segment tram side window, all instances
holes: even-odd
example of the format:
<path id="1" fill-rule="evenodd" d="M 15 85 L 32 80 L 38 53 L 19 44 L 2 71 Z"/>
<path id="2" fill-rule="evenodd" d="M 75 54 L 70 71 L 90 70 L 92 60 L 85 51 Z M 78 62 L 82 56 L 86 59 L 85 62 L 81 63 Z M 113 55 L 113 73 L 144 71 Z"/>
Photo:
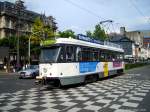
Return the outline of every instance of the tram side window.
<path id="1" fill-rule="evenodd" d="M 116 54 L 112 53 L 111 56 L 111 61 L 116 61 L 117 57 L 116 59 Z"/>
<path id="2" fill-rule="evenodd" d="M 99 57 L 100 61 L 106 61 L 107 60 L 107 56 L 106 52 L 102 51 L 99 53 Z"/>
<path id="3" fill-rule="evenodd" d="M 76 49 L 76 61 L 81 61 L 82 60 L 81 49 L 82 48 L 78 47 Z"/>
<path id="4" fill-rule="evenodd" d="M 124 57 L 123 58 L 123 54 L 120 54 L 120 60 L 122 61 Z"/>
<path id="5" fill-rule="evenodd" d="M 72 46 L 66 46 L 66 61 L 74 61 L 75 58 L 74 53 L 74 47 Z"/>
<path id="6" fill-rule="evenodd" d="M 112 61 L 121 61 L 123 59 L 123 55 L 117 52 L 113 52 L 115 53 L 112 53 Z"/>
<path id="7" fill-rule="evenodd" d="M 63 47 L 61 47 L 61 51 L 60 52 L 58 61 L 61 62 L 65 62 L 65 48 Z"/>
<path id="8" fill-rule="evenodd" d="M 88 48 L 82 48 L 82 61 L 93 61 L 93 54 L 92 49 Z"/>
<path id="9" fill-rule="evenodd" d="M 123 54 L 119 53 L 117 55 L 117 59 L 118 61 L 122 61 L 123 59 Z"/>
<path id="10" fill-rule="evenodd" d="M 99 55 L 98 51 L 94 51 L 93 54 L 93 61 L 99 61 Z"/>
<path id="11" fill-rule="evenodd" d="M 98 50 L 97 50 L 93 48 L 88 48 L 84 47 L 86 48 L 82 48 L 82 61 L 99 61 L 99 59 L 98 56 L 99 58 L 98 54 Z"/>

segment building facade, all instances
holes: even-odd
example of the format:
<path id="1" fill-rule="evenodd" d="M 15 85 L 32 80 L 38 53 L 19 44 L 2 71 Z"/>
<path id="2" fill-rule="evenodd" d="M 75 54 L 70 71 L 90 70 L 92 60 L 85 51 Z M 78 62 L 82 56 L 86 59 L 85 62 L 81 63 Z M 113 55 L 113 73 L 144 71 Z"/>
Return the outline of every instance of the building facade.
<path id="1" fill-rule="evenodd" d="M 147 48 L 150 48 L 150 36 L 144 36 L 143 42 L 143 46 Z"/>
<path id="2" fill-rule="evenodd" d="M 143 39 L 144 35 L 142 31 L 126 31 L 125 27 L 120 27 L 120 35 L 125 36 L 131 40 L 135 42 L 135 44 L 141 47 L 143 46 Z"/>
<path id="3" fill-rule="evenodd" d="M 135 42 L 136 45 L 140 45 L 138 46 L 141 47 L 143 46 L 143 38 L 144 36 L 142 32 L 140 31 L 129 31 L 131 32 L 126 32 L 125 35 L 130 39 Z"/>
<path id="4" fill-rule="evenodd" d="M 117 44 L 121 45 L 124 50 L 124 58 L 127 59 L 131 59 L 129 60 L 134 59 L 135 59 L 135 56 L 136 58 L 138 54 L 137 54 L 136 50 L 136 46 L 134 42 L 128 38 L 124 36 L 118 35 L 119 36 L 115 35 L 117 36 L 112 37 L 110 41 Z"/>
<path id="5" fill-rule="evenodd" d="M 150 30 L 144 30 L 142 31 L 144 35 L 143 42 L 143 46 L 147 48 L 150 48 Z"/>
<path id="6" fill-rule="evenodd" d="M 126 60 L 139 61 L 144 61 L 150 59 L 150 31 L 133 31 L 127 32 L 125 29 L 125 27 L 121 27 L 120 30 L 120 34 L 110 35 L 111 37 L 110 41 L 118 44 L 122 45 L 122 46 L 124 50 L 124 55 Z"/>
<path id="7" fill-rule="evenodd" d="M 45 14 L 40 14 L 26 9 L 24 5 L 24 2 L 20 0 L 18 0 L 14 3 L 11 3 L 6 1 L 2 2 L 0 0 L 0 39 L 3 38 L 8 38 L 12 36 L 18 36 L 18 32 L 20 36 L 28 35 L 31 33 L 31 29 L 34 22 L 37 17 L 38 19 L 38 17 L 43 21 L 44 25 L 52 28 L 54 33 L 57 29 L 57 28 L 55 20 L 56 19 L 51 16 L 45 16 Z M 12 51 L 10 47 L 7 51 L 6 49 L 8 55 L 1 55 L 0 58 L 0 65 L 7 65 L 5 64 L 16 67 L 17 63 L 17 51 Z M 20 53 L 20 61 L 21 65 L 23 65 L 27 63 L 26 54 L 21 54 L 21 51 Z M 32 60 L 35 60 L 39 58 L 37 57 L 35 57 L 36 55 L 33 54 L 31 55 Z M 2 47 L 0 50 L 2 51 L 1 53 L 3 54 Z M 32 57 L 32 56 L 35 56 L 33 58 Z M 46 37 L 44 34 L 43 37 L 45 36 Z M 21 10 L 18 10 L 19 9 Z"/>
<path id="8" fill-rule="evenodd" d="M 55 20 L 52 16 L 47 17 L 44 15 L 31 11 L 27 10 L 24 5 L 22 0 L 17 0 L 14 4 L 9 2 L 0 2 L 0 38 L 3 38 L 11 36 L 16 35 L 17 31 L 18 33 L 18 29 L 21 34 L 22 35 L 30 34 L 31 30 L 31 27 L 34 22 L 35 18 L 39 17 L 43 19 L 44 23 L 48 24 L 48 25 L 52 26 L 53 31 L 55 32 L 57 28 Z M 17 3 L 22 4 L 22 10 L 21 10 L 18 12 L 15 6 L 17 5 L 15 4 L 19 4 Z M 19 29 L 17 28 L 18 26 L 18 24 L 20 25 Z M 20 23 L 19 24 L 18 21 L 19 19 L 20 21 Z"/>

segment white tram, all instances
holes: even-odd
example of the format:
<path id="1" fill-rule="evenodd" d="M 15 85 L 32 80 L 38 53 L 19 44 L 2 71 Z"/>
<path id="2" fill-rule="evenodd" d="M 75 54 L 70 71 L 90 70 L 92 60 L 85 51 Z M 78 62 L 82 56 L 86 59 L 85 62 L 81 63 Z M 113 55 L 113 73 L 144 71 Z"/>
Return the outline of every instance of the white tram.
<path id="1" fill-rule="evenodd" d="M 45 84 L 49 84 L 58 86 L 63 85 L 67 85 L 79 83 L 84 83 L 96 81 L 103 77 L 107 77 L 115 74 L 122 73 L 124 69 L 123 55 L 124 51 L 119 45 L 114 44 L 107 42 L 103 42 L 91 39 L 82 35 L 77 36 L 79 37 L 78 39 L 66 38 L 57 38 L 55 44 L 51 45 L 42 46 L 41 51 L 40 61 L 39 68 L 39 75 L 36 79 L 37 81 L 42 83 Z"/>

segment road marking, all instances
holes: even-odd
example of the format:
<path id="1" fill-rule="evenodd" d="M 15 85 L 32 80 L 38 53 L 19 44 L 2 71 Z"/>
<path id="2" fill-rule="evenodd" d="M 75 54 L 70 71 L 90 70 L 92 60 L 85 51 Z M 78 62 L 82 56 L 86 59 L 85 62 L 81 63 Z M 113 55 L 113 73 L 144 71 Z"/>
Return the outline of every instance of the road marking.
<path id="1" fill-rule="evenodd" d="M 142 96 L 146 96 L 146 93 L 134 93 L 134 95 Z"/>
<path id="2" fill-rule="evenodd" d="M 128 109 L 119 109 L 114 112 L 134 112 L 136 111 L 132 111 Z"/>
<path id="3" fill-rule="evenodd" d="M 81 110 L 81 108 L 75 108 L 77 107 L 73 108 L 67 111 L 70 112 L 79 112 L 77 111 Z"/>
<path id="4" fill-rule="evenodd" d="M 119 109 L 121 106 L 122 105 L 114 104 L 111 106 L 110 107 L 110 108 L 115 109 Z"/>
<path id="5" fill-rule="evenodd" d="M 140 101 L 142 101 L 144 99 L 140 97 L 130 97 L 131 100 Z"/>
<path id="6" fill-rule="evenodd" d="M 137 103 L 126 102 L 122 104 L 124 105 L 122 106 L 132 107 L 136 108 L 139 104 Z"/>

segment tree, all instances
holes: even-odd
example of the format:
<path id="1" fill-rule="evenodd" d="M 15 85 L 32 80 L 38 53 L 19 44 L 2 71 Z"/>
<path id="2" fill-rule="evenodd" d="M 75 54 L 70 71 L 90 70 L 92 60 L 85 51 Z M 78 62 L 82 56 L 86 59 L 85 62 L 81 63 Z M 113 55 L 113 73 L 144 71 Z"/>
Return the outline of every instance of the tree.
<path id="1" fill-rule="evenodd" d="M 40 17 L 37 17 L 34 22 L 32 26 L 31 39 L 34 44 L 39 44 L 40 42 L 40 41 L 45 39 L 54 37 L 54 33 L 52 27 L 52 26 L 44 24 L 44 23 L 41 19 Z"/>
<path id="2" fill-rule="evenodd" d="M 32 54 L 36 55 L 34 56 L 39 55 L 40 49 L 40 43 L 44 44 L 48 41 L 46 40 L 50 40 L 47 42 L 51 41 L 50 42 L 54 40 L 55 35 L 53 34 L 55 34 L 51 25 L 49 24 L 44 23 L 44 19 L 43 21 L 40 17 L 37 17 L 34 22 L 32 26 L 32 30 L 31 34 L 29 38 L 31 39 L 31 50 Z"/>
<path id="3" fill-rule="evenodd" d="M 86 32 L 86 35 L 93 38 L 100 40 L 107 40 L 108 37 L 107 36 L 105 32 L 101 27 L 100 24 L 96 24 L 98 25 L 95 25 L 95 28 L 93 32 L 89 31 Z"/>
<path id="4" fill-rule="evenodd" d="M 70 38 L 75 38 L 75 32 L 70 29 L 60 32 L 62 31 L 57 32 L 59 33 L 57 34 L 61 37 L 67 38 L 72 37 Z"/>
<path id="5" fill-rule="evenodd" d="M 44 25 L 40 18 L 38 16 L 34 21 L 33 25 L 32 26 L 32 33 L 36 33 L 36 36 L 41 37 L 43 35 L 43 31 Z"/>
<path id="6" fill-rule="evenodd" d="M 12 49 L 16 49 L 17 37 L 13 36 L 9 37 L 0 39 L 0 46 L 9 47 Z"/>
<path id="7" fill-rule="evenodd" d="M 93 36 L 92 32 L 90 31 L 86 31 L 86 34 L 87 36 L 92 38 Z"/>
<path id="8" fill-rule="evenodd" d="M 28 37 L 26 36 L 21 36 L 20 39 L 19 43 L 20 47 L 20 54 L 23 56 L 27 56 L 28 54 L 28 49 L 27 51 L 28 47 Z"/>
<path id="9" fill-rule="evenodd" d="M 104 40 L 108 39 L 107 38 L 107 37 L 104 30 L 101 28 L 100 24 L 99 24 L 95 26 L 95 29 L 93 33 L 93 37 L 97 39 Z"/>
<path id="10" fill-rule="evenodd" d="M 10 36 L 12 37 L 8 37 L 6 38 L 0 39 L 0 46 L 9 47 L 12 52 L 16 52 L 17 48 L 16 45 L 17 41 L 17 37 L 15 36 Z M 20 45 L 20 54 L 24 56 L 25 56 L 26 53 L 27 55 L 28 41 L 28 37 L 26 36 L 22 36 L 18 37 L 20 38 L 19 47 Z"/>

